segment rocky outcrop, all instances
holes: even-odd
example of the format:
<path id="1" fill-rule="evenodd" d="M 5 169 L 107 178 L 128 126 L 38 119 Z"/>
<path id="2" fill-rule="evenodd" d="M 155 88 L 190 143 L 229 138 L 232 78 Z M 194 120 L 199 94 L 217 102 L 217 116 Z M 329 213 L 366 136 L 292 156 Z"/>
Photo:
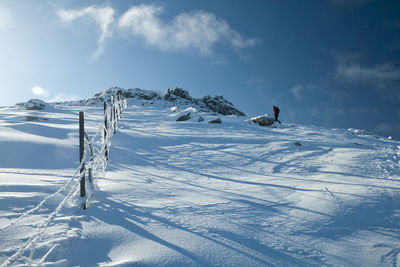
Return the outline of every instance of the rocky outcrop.
<path id="1" fill-rule="evenodd" d="M 224 115 L 230 115 L 245 116 L 245 114 L 234 107 L 234 105 L 230 102 L 224 99 L 223 95 L 219 96 L 210 97 L 209 95 L 195 101 L 198 105 L 205 108 L 217 113 Z"/>
<path id="2" fill-rule="evenodd" d="M 150 91 L 143 90 L 138 88 L 134 89 L 129 89 L 123 92 L 123 97 L 128 98 L 135 98 L 142 99 L 146 100 L 161 99 L 161 97 L 158 93 Z"/>
<path id="3" fill-rule="evenodd" d="M 179 99 L 179 98 L 188 100 L 192 100 L 192 97 L 190 97 L 189 92 L 180 88 L 173 88 L 175 89 L 168 88 L 164 96 L 164 100 L 171 101 L 175 101 Z"/>
<path id="4" fill-rule="evenodd" d="M 163 100 L 172 102 L 178 105 L 182 105 L 191 106 L 202 112 L 212 112 L 224 115 L 228 115 L 245 116 L 245 114 L 234 107 L 232 103 L 228 101 L 221 95 L 212 97 L 208 95 L 202 98 L 194 98 L 190 96 L 189 92 L 181 88 L 168 88 L 164 94 L 138 88 L 132 89 L 124 89 L 117 87 L 113 87 L 97 94 L 93 98 L 86 100 L 86 105 L 95 105 L 104 102 L 109 102 L 112 95 L 118 95 L 118 94 L 127 99 L 132 98 L 143 100 Z"/>
<path id="5" fill-rule="evenodd" d="M 371 134 L 371 133 L 363 129 L 358 129 L 350 128 L 347 130 L 347 134 L 357 135 L 364 136 L 370 136 Z"/>
<path id="6" fill-rule="evenodd" d="M 218 113 L 222 115 L 228 115 L 245 116 L 245 114 L 234 107 L 232 103 L 224 99 L 223 95 L 219 96 L 210 97 L 209 95 L 199 99 L 193 98 L 189 95 L 189 92 L 180 88 L 175 88 L 173 89 L 169 88 L 166 92 L 163 99 L 168 101 L 175 102 L 179 102 L 183 104 L 191 104 L 197 107 L 200 111 L 209 112 L 214 112 Z"/>

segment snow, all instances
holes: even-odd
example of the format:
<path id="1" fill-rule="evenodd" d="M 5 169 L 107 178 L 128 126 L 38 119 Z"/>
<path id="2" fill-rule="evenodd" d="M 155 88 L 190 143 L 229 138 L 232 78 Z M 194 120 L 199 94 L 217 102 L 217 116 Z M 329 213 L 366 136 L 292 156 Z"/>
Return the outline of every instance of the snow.
<path id="1" fill-rule="evenodd" d="M 116 134 L 110 137 L 110 161 L 104 167 L 100 156 L 94 164 L 96 183 L 88 208 L 81 210 L 78 188 L 79 181 L 78 112 L 85 111 L 85 129 L 92 141 L 97 155 L 104 155 L 104 144 L 101 140 L 103 117 L 103 107 L 89 100 L 94 106 L 84 106 L 80 102 L 52 104 L 45 111 L 26 110 L 15 107 L 0 107 L 0 141 L 2 148 L 0 155 L 0 266 L 148 266 L 400 266 L 400 142 L 369 135 L 360 130 L 330 129 L 312 126 L 283 124 L 272 127 L 261 127 L 240 116 L 226 116 L 198 111 L 198 109 L 159 99 L 128 99 L 128 106 L 123 112 Z M 192 119 L 177 123 L 177 117 L 191 111 Z M 207 122 L 218 117 L 222 120 L 222 124 L 211 124 Z M 27 116 L 37 116 L 38 120 L 26 120 Z"/>

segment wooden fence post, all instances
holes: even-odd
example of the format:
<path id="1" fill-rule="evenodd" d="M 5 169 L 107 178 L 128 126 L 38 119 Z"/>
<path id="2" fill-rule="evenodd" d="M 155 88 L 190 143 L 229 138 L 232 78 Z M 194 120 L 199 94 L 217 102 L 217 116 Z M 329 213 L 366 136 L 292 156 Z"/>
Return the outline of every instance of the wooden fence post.
<path id="1" fill-rule="evenodd" d="M 122 96 L 120 92 L 118 95 L 119 104 L 118 102 L 119 115 L 119 119 L 121 119 L 122 111 L 122 103 L 121 105 Z"/>
<path id="2" fill-rule="evenodd" d="M 106 141 L 107 139 L 108 126 L 107 111 L 107 105 L 105 101 L 104 104 L 104 113 L 105 117 L 104 122 L 105 129 L 104 130 L 104 142 L 106 142 L 105 145 L 105 155 L 107 162 L 108 160 L 108 145 Z"/>
<path id="3" fill-rule="evenodd" d="M 115 97 L 113 97 L 113 102 L 112 106 L 113 114 L 113 121 L 114 125 L 113 126 L 114 130 L 114 134 L 116 134 L 117 122 L 116 109 L 115 105 L 116 101 Z"/>
<path id="4" fill-rule="evenodd" d="M 80 164 L 82 164 L 80 171 L 81 180 L 80 183 L 80 197 L 85 197 L 86 193 L 85 186 L 85 163 L 83 162 L 84 150 L 84 114 L 83 112 L 79 112 L 79 136 L 80 142 L 79 140 L 80 152 Z M 84 203 L 83 209 L 86 209 L 86 205 Z"/>

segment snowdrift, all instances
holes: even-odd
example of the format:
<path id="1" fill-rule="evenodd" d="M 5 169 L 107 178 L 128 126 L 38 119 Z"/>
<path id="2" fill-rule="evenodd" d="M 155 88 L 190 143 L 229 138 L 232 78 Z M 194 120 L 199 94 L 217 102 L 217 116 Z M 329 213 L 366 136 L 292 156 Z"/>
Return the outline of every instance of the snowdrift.
<path id="1" fill-rule="evenodd" d="M 0 153 L 0 266 L 288 266 L 396 266 L 400 261 L 399 241 L 400 237 L 400 143 L 353 130 L 330 129 L 311 126 L 282 124 L 275 127 L 261 127 L 232 109 L 233 105 L 222 98 L 211 98 L 225 105 L 211 108 L 215 104 L 205 104 L 209 100 L 194 99 L 184 90 L 172 89 L 163 94 L 137 89 L 112 88 L 90 99 L 80 101 L 48 104 L 50 108 L 38 111 L 11 107 L 0 108 L 0 140 L 3 148 Z M 117 132 L 110 140 L 110 156 L 105 175 L 99 175 L 89 208 L 83 211 L 75 200 L 79 199 L 77 185 L 79 181 L 74 173 L 79 166 L 78 137 L 78 112 L 85 111 L 85 129 L 90 137 L 96 136 L 104 119 L 103 103 L 120 90 L 127 101 L 127 108 L 123 111 Z M 176 121 L 179 117 L 190 112 L 190 118 L 184 121 Z M 26 120 L 26 116 L 37 116 L 42 120 Z M 222 124 L 207 123 L 220 118 Z M 98 146 L 103 146 L 101 138 L 96 141 Z M 224 115 L 226 109 L 235 114 Z"/>

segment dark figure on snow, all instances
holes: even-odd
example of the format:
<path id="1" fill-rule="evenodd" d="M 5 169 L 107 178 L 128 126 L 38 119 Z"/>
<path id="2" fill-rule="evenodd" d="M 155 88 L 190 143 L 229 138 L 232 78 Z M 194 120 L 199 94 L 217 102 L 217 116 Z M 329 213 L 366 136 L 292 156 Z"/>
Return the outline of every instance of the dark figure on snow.
<path id="1" fill-rule="evenodd" d="M 274 117 L 275 121 L 279 122 L 280 125 L 281 123 L 278 119 L 279 113 L 280 111 L 278 107 L 274 106 L 273 105 Z"/>

